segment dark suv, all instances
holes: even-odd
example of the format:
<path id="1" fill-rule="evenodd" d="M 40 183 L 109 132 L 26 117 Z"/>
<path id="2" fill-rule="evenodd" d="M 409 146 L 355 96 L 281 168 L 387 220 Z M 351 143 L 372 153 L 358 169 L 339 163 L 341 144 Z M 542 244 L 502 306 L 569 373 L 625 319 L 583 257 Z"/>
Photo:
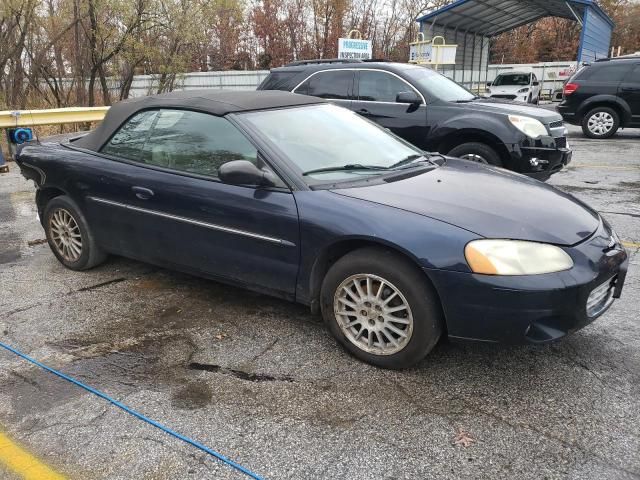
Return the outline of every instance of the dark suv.
<path id="1" fill-rule="evenodd" d="M 559 170 L 570 161 L 571 155 L 566 138 L 566 128 L 559 113 L 531 106 L 500 100 L 477 97 L 453 81 L 430 69 L 410 64 L 336 60 L 314 60 L 293 63 L 273 70 L 257 89 L 264 90 L 285 90 L 330 99 L 334 102 L 378 123 L 422 149 L 499 166 L 543 180 Z"/>
<path id="2" fill-rule="evenodd" d="M 567 122 L 582 126 L 583 133 L 589 138 L 607 138 L 613 136 L 620 127 L 640 127 L 640 55 L 600 60 L 579 70 L 569 80 L 565 85 L 563 91 L 563 100 L 557 107 L 558 111 Z"/>

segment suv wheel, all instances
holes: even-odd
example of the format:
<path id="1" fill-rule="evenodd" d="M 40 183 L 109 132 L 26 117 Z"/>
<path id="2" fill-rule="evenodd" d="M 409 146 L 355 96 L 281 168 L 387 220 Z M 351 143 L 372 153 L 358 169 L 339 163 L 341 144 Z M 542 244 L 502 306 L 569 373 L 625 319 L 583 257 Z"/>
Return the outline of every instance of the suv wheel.
<path id="1" fill-rule="evenodd" d="M 323 317 L 334 337 L 354 356 L 364 361 L 383 368 L 399 369 L 410 367 L 425 357 L 438 341 L 443 329 L 444 319 L 437 293 L 424 274 L 407 259 L 396 253 L 386 249 L 373 247 L 356 250 L 340 258 L 329 270 L 323 281 L 321 292 L 321 307 Z"/>
<path id="2" fill-rule="evenodd" d="M 612 137 L 615 134 L 619 127 L 619 115 L 615 110 L 609 107 L 600 106 L 591 110 L 582 118 L 582 130 L 586 137 L 599 139 Z"/>
<path id="3" fill-rule="evenodd" d="M 476 142 L 469 142 L 456 146 L 447 153 L 449 156 L 461 158 L 463 159 L 500 167 L 504 166 L 497 152 L 492 148 L 484 143 Z"/>

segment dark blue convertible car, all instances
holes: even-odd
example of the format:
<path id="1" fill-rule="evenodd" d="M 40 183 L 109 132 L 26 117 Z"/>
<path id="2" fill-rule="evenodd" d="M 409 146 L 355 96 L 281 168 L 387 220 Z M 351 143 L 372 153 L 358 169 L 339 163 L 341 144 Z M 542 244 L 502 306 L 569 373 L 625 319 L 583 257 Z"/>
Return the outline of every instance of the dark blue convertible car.
<path id="1" fill-rule="evenodd" d="M 334 336 L 356 357 L 383 367 L 400 368 L 415 364 L 431 350 L 441 335 L 493 342 L 544 342 L 557 339 L 595 320 L 621 294 L 628 258 L 613 230 L 596 212 L 569 195 L 527 177 L 490 166 L 426 153 L 352 112 L 311 97 L 276 91 L 232 93 L 189 91 L 142 98 L 115 104 L 97 130 L 84 135 L 54 137 L 25 145 L 16 159 L 24 175 L 36 182 L 38 212 L 53 254 L 69 269 L 84 270 L 101 263 L 109 252 L 242 286 L 310 305 L 313 311 L 320 310 Z"/>

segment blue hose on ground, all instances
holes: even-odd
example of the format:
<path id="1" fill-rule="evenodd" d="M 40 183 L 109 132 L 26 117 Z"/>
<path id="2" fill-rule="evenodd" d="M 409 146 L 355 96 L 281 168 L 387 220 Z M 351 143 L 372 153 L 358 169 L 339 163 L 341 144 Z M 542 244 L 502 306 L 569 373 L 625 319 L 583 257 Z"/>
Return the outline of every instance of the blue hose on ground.
<path id="1" fill-rule="evenodd" d="M 0 342 L 0 346 L 29 362 L 65 380 L 74 384 L 107 401 L 135 417 L 163 431 L 176 438 L 193 446 L 210 455 L 250 477 L 257 480 L 262 480 L 262 478 L 248 469 L 217 452 L 189 438 L 182 435 L 159 423 L 141 414 L 103 393 L 95 389 L 44 364 L 15 349 L 10 346 Z"/>

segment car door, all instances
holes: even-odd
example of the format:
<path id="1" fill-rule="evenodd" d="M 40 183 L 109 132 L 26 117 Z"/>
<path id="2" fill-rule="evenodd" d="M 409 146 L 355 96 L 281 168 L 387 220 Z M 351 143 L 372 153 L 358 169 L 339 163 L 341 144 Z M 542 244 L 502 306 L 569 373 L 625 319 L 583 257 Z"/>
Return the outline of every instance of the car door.
<path id="1" fill-rule="evenodd" d="M 354 74 L 353 70 L 343 69 L 332 69 L 313 73 L 297 86 L 293 89 L 293 93 L 304 94 L 330 100 L 334 103 L 346 108 L 350 108 L 354 89 Z"/>
<path id="2" fill-rule="evenodd" d="M 353 101 L 351 107 L 353 111 L 379 124 L 420 148 L 427 149 L 427 138 L 428 132 L 426 107 L 423 96 L 412 87 L 409 83 L 392 73 L 380 70 L 367 70 L 359 69 L 356 75 L 356 97 Z M 413 91 L 421 100 L 420 106 L 396 102 L 396 98 L 399 93 Z"/>
<path id="3" fill-rule="evenodd" d="M 532 95 L 534 102 L 539 98 L 541 89 L 541 85 L 537 78 L 535 74 L 532 74 L 532 79 L 531 83 Z"/>
<path id="4" fill-rule="evenodd" d="M 292 194 L 282 181 L 277 187 L 262 188 L 224 184 L 217 177 L 218 168 L 225 162 L 242 159 L 251 161 L 261 168 L 270 169 L 255 145 L 226 118 L 188 110 L 161 109 L 157 112 L 142 149 L 136 154 L 123 151 L 117 144 L 119 131 L 101 151 L 120 163 L 117 175 L 103 174 L 103 180 L 112 186 L 109 190 L 103 190 L 104 197 L 96 195 L 90 203 L 118 211 L 105 228 L 112 228 L 123 236 L 117 240 L 116 250 L 152 263 L 222 278 L 240 284 L 288 297 L 294 296 L 299 257 L 298 220 L 297 208 Z"/>
<path id="5" fill-rule="evenodd" d="M 632 123 L 635 125 L 640 125 L 640 62 L 624 77 L 618 88 L 618 96 L 628 104 L 631 110 L 632 118 Z"/>

